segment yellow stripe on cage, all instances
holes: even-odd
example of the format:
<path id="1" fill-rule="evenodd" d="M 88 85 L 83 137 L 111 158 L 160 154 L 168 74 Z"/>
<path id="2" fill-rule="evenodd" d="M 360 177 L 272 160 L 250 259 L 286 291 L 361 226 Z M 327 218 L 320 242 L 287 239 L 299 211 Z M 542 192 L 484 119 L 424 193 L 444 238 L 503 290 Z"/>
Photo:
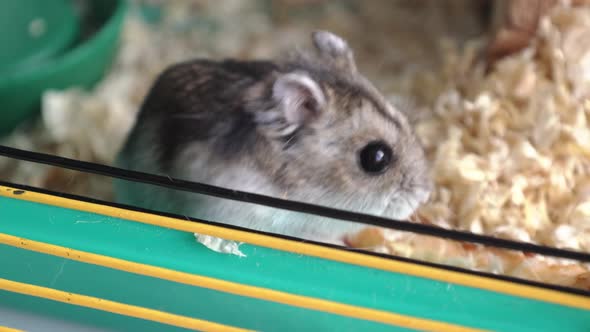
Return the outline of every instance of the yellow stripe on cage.
<path id="1" fill-rule="evenodd" d="M 248 330 L 189 317 L 178 315 L 152 309 L 120 303 L 99 298 L 66 292 L 53 289 L 9 280 L 0 278 L 0 289 L 11 292 L 37 297 L 43 298 L 65 303 L 109 312 L 150 321 L 197 331 L 209 331 L 248 332 Z M 0 328 L 0 332 L 4 331 Z"/>
<path id="2" fill-rule="evenodd" d="M 442 322 L 414 317 L 351 305 L 305 296 L 227 281 L 163 268 L 96 254 L 31 240 L 0 233 L 0 244 L 2 244 L 82 262 L 101 266 L 136 274 L 163 279 L 188 285 L 210 289 L 226 293 L 279 303 L 307 309 L 385 324 L 421 330 L 447 332 L 447 331 L 468 332 L 483 331 L 480 330 Z"/>
<path id="3" fill-rule="evenodd" d="M 0 332 L 26 332 L 23 330 L 21 330 L 7 327 L 3 326 L 0 326 Z"/>
<path id="4" fill-rule="evenodd" d="M 10 193 L 16 189 L 0 185 L 0 195 L 18 199 L 109 216 L 187 232 L 203 234 L 289 252 L 322 258 L 345 263 L 435 280 L 516 296 L 583 309 L 590 310 L 590 298 L 580 295 L 566 293 L 534 286 L 525 285 L 422 265 L 399 261 L 352 252 L 344 251 L 322 246 L 227 228 L 152 214 L 51 195 L 30 191 L 19 190 L 20 194 L 17 198 Z"/>

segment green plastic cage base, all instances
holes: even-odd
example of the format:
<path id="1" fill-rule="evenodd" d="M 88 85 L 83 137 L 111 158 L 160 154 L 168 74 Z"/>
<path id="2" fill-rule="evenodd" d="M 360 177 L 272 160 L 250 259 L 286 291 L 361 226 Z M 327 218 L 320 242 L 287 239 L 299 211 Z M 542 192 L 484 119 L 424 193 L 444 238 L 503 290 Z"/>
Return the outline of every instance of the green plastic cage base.
<path id="1" fill-rule="evenodd" d="M 391 331 L 429 330 L 434 331 L 590 331 L 590 298 L 577 295 L 410 263 L 401 262 L 255 234 L 250 235 L 258 244 L 245 244 L 240 248 L 248 257 L 218 254 L 195 242 L 192 231 L 219 236 L 220 227 L 174 219 L 26 190 L 0 186 L 0 288 L 0 303 L 30 311 L 118 331 L 163 331 L 216 330 L 198 325 L 197 320 L 246 330 L 267 331 Z M 75 303 L 50 301 L 37 294 L 19 294 L 1 285 L 12 282 L 95 298 L 97 303 L 110 301 L 138 308 L 188 318 L 188 326 L 180 327 L 158 321 L 156 315 L 147 320 L 107 311 L 112 307 L 88 308 Z M 227 229 L 227 238 L 239 237 L 246 233 Z"/>

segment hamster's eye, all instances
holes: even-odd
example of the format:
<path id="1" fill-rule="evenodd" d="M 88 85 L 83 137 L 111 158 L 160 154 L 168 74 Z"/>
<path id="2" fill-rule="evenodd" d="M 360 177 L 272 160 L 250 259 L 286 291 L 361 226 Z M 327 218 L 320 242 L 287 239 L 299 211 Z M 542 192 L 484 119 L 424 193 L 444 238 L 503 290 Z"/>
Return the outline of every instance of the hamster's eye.
<path id="1" fill-rule="evenodd" d="M 389 166 L 392 161 L 393 153 L 391 148 L 385 143 L 381 141 L 372 141 L 360 150 L 359 156 L 359 160 L 361 168 L 367 173 L 373 175 L 381 173 Z"/>

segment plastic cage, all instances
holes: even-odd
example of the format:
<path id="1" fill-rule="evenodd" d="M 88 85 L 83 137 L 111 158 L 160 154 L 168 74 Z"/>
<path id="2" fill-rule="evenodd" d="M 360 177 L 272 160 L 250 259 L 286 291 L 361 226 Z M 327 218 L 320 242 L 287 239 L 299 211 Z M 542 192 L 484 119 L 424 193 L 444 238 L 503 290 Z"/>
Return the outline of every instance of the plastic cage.
<path id="1" fill-rule="evenodd" d="M 215 331 L 394 331 L 417 330 L 442 331 L 590 331 L 590 296 L 586 292 L 560 287 L 348 249 L 255 232 L 205 221 L 189 220 L 182 217 L 9 183 L 1 183 L 0 191 L 0 304 L 65 320 L 121 331 L 177 331 L 192 330 Z M 25 160 L 182 190 L 372 224 L 382 224 L 380 218 L 228 190 L 95 164 L 0 146 L 0 155 Z M 387 221 L 387 227 L 508 248 L 525 250 L 589 262 L 590 255 L 401 222 Z M 220 254 L 195 243 L 193 232 L 245 242 L 241 249 L 248 257 Z"/>

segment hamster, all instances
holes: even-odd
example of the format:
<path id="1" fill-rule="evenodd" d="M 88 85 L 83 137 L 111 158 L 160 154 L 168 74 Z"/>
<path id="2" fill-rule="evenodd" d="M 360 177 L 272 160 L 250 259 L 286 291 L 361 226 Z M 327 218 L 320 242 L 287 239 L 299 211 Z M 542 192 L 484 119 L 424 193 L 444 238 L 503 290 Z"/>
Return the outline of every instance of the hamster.
<path id="1" fill-rule="evenodd" d="M 423 149 L 403 113 L 391 105 L 357 69 L 353 52 L 344 39 L 328 31 L 316 31 L 311 34 L 312 48 L 306 52 L 298 51 L 282 60 L 214 60 L 198 59 L 173 65 L 161 73 L 143 102 L 135 123 L 117 158 L 117 167 L 146 172 L 243 191 L 363 213 L 404 220 L 429 198 L 432 186 Z M 315 241 L 344 245 L 347 235 L 360 231 L 366 225 L 168 189 L 121 181 L 116 182 L 116 198 L 121 203 Z"/>

